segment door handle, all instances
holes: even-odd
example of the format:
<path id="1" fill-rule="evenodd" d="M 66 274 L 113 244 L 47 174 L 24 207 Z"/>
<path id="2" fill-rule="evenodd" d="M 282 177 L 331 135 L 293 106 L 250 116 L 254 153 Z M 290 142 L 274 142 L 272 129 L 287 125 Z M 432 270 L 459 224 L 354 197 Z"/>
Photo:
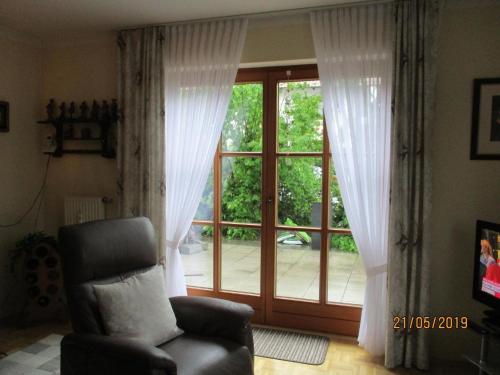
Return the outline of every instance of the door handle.
<path id="1" fill-rule="evenodd" d="M 267 199 L 267 202 L 269 205 L 273 203 L 274 202 L 274 198 L 271 196 L 270 195 Z"/>

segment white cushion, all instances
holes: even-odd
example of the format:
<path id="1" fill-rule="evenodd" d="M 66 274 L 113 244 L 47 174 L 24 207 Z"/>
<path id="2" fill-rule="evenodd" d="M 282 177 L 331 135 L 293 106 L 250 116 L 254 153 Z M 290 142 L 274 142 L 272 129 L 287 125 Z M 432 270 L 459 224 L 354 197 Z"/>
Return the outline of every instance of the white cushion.
<path id="1" fill-rule="evenodd" d="M 122 281 L 105 285 L 94 285 L 94 289 L 97 299 L 106 334 L 114 336 L 138 339 L 155 346 L 162 344 L 182 334 L 182 330 L 178 328 L 175 316 L 166 292 L 164 273 L 160 265 L 146 272 L 128 278 Z"/>

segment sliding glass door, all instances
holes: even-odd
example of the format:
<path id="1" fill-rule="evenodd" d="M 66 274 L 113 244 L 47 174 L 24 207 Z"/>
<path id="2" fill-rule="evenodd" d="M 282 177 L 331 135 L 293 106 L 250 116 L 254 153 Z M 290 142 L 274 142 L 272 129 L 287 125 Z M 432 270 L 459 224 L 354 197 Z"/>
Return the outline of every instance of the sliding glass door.
<path id="1" fill-rule="evenodd" d="M 355 335 L 358 328 L 365 278 L 360 258 L 349 230 L 336 180 L 323 119 L 321 86 L 315 66 L 241 70 L 238 75 L 213 167 L 191 230 L 181 249 L 190 294 L 215 296 L 247 303 L 255 308 L 257 322 Z"/>

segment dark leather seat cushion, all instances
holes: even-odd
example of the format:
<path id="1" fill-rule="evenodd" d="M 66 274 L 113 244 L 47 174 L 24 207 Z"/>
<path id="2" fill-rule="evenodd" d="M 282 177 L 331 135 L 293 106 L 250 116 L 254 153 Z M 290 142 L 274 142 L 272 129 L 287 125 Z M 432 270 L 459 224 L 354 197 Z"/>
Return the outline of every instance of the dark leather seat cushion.
<path id="1" fill-rule="evenodd" d="M 245 373 L 252 374 L 252 360 L 250 352 L 246 346 L 242 346 L 234 342 L 220 338 L 194 335 L 186 333 L 174 340 L 158 347 L 167 352 L 174 360 L 177 364 L 177 374 L 182 375 L 228 375 Z"/>

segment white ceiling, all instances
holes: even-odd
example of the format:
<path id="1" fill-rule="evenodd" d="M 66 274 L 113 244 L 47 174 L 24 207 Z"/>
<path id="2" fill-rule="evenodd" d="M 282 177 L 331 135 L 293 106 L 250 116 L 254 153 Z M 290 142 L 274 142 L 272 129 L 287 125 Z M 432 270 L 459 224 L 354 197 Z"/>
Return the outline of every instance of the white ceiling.
<path id="1" fill-rule="evenodd" d="M 43 40 L 70 36 L 87 35 L 124 28 L 142 25 L 236 15 L 320 6 L 350 2 L 355 2 L 361 0 L 0 0 L 0 25 L 13 30 L 29 34 Z"/>

